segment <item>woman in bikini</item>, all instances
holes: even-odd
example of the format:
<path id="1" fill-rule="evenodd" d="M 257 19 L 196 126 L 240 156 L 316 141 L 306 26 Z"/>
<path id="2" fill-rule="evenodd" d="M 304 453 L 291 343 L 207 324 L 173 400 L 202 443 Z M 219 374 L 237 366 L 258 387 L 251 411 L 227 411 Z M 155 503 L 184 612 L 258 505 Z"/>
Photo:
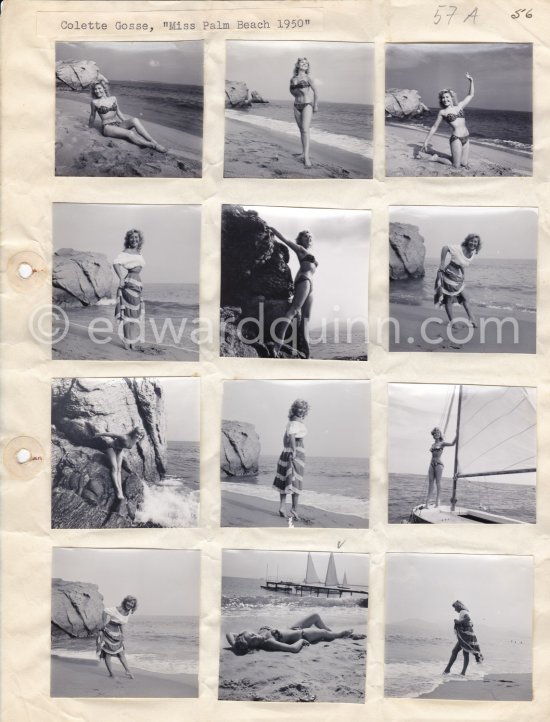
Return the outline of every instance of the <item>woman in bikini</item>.
<path id="1" fill-rule="evenodd" d="M 140 326 L 144 313 L 144 304 L 142 298 L 143 285 L 140 274 L 145 265 L 145 261 L 141 253 L 144 242 L 144 238 L 142 232 L 136 229 L 130 229 L 125 235 L 123 252 L 122 250 L 113 261 L 113 268 L 119 280 L 115 309 L 115 317 L 120 323 L 122 331 L 122 341 L 125 349 L 134 350 L 136 341 L 139 337 L 141 330 Z"/>
<path id="2" fill-rule="evenodd" d="M 454 621 L 454 630 L 457 638 L 457 642 L 452 651 L 450 659 L 443 673 L 444 675 L 449 674 L 461 648 L 463 652 L 463 667 L 460 675 L 465 676 L 469 661 L 469 653 L 473 654 L 479 665 L 484 659 L 476 636 L 473 627 L 469 611 L 463 603 L 458 600 L 451 605 L 459 615 Z"/>
<path id="3" fill-rule="evenodd" d="M 311 168 L 310 154 L 310 127 L 312 118 L 312 114 L 317 112 L 318 106 L 318 94 L 313 80 L 310 76 L 310 66 L 307 58 L 298 58 L 295 65 L 293 75 L 290 80 L 290 92 L 294 98 L 294 116 L 300 132 L 303 151 L 303 161 L 306 168 Z"/>
<path id="4" fill-rule="evenodd" d="M 297 513 L 299 497 L 303 487 L 303 477 L 305 465 L 304 438 L 307 434 L 307 428 L 303 422 L 309 411 L 309 403 L 302 399 L 295 399 L 288 413 L 288 420 L 283 439 L 283 450 L 279 457 L 273 486 L 280 495 L 279 514 L 282 518 L 287 518 L 284 510 L 287 494 L 291 494 L 292 504 L 290 514 L 293 519 L 300 520 Z"/>
<path id="5" fill-rule="evenodd" d="M 108 84 L 104 81 L 99 81 L 91 86 L 91 110 L 89 120 L 89 126 L 93 128 L 96 112 L 99 116 L 102 124 L 102 132 L 104 136 L 124 139 L 141 147 L 151 148 L 161 153 L 167 153 L 166 149 L 152 138 L 139 119 L 132 117 L 127 118 L 121 114 L 116 97 L 109 95 Z"/>
<path id="6" fill-rule="evenodd" d="M 103 626 L 98 635 L 96 641 L 96 648 L 100 658 L 104 660 L 108 672 L 110 677 L 114 676 L 111 665 L 111 657 L 117 656 L 125 671 L 126 677 L 133 679 L 133 675 L 130 671 L 125 655 L 124 638 L 123 628 L 128 622 L 130 614 L 134 614 L 138 606 L 137 599 L 129 595 L 124 598 L 119 606 L 105 609 L 103 615 Z"/>
<path id="7" fill-rule="evenodd" d="M 469 82 L 469 92 L 461 102 L 457 102 L 457 97 L 454 91 L 447 89 L 439 91 L 439 104 L 441 109 L 422 146 L 422 150 L 426 152 L 430 140 L 437 130 L 443 119 L 451 126 L 452 132 L 450 138 L 451 162 L 446 158 L 442 158 L 433 153 L 431 160 L 447 164 L 453 163 L 453 168 L 468 167 L 468 163 L 470 147 L 469 136 L 463 109 L 470 103 L 474 96 L 474 82 L 472 76 L 466 73 L 466 77 Z"/>
<path id="8" fill-rule="evenodd" d="M 145 432 L 140 427 L 136 427 L 126 434 L 117 434 L 108 432 L 96 434 L 106 448 L 105 452 L 109 462 L 112 480 L 119 500 L 125 500 L 122 487 L 122 463 L 127 450 L 131 449 L 145 436 Z"/>
<path id="9" fill-rule="evenodd" d="M 445 447 L 452 447 L 457 443 L 456 437 L 453 442 L 445 442 L 441 430 L 436 427 L 431 432 L 434 442 L 430 448 L 431 458 L 428 475 L 429 486 L 425 506 L 428 508 L 435 484 L 436 488 L 436 508 L 440 507 L 441 481 L 444 465 L 441 459 L 443 451 Z"/>
<path id="10" fill-rule="evenodd" d="M 309 325 L 313 300 L 313 288 L 312 279 L 319 264 L 314 255 L 309 252 L 312 244 L 312 237 L 309 231 L 301 231 L 294 242 L 287 240 L 275 228 L 270 228 L 273 235 L 295 252 L 300 263 L 300 268 L 294 280 L 294 294 L 292 302 L 279 325 L 278 336 L 278 341 L 273 347 L 273 356 L 278 357 L 285 338 L 286 333 L 295 316 L 301 314 L 300 328 L 303 342 L 305 358 L 310 358 L 309 333 Z"/>
<path id="11" fill-rule="evenodd" d="M 238 655 L 244 655 L 253 650 L 261 650 L 273 652 L 279 651 L 284 652 L 299 653 L 303 647 L 322 642 L 330 642 L 340 638 L 351 638 L 358 639 L 364 637 L 360 635 L 353 635 L 353 629 L 345 630 L 341 632 L 333 632 L 323 621 L 317 612 L 309 615 L 287 630 L 281 630 L 265 626 L 261 627 L 258 632 L 245 631 L 238 634 L 228 633 L 226 638 L 233 652 Z"/>
<path id="12" fill-rule="evenodd" d="M 434 291 L 434 304 L 444 306 L 449 322 L 452 323 L 454 319 L 453 312 L 453 304 L 457 303 L 462 305 L 473 328 L 477 328 L 477 323 L 469 307 L 469 300 L 465 292 L 465 270 L 472 262 L 474 258 L 481 250 L 482 244 L 479 234 L 469 234 L 460 245 L 443 246 L 441 253 L 440 265 L 436 277 Z"/>

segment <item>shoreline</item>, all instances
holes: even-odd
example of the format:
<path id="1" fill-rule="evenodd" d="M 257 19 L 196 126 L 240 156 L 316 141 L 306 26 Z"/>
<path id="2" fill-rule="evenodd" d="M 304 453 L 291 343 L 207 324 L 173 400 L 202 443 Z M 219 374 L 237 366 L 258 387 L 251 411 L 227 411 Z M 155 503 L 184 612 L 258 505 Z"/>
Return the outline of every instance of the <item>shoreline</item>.
<path id="1" fill-rule="evenodd" d="M 279 516 L 277 493 L 273 493 L 273 502 L 268 501 L 251 495 L 241 494 L 231 491 L 224 491 L 222 479 L 221 484 L 221 515 L 220 526 L 225 527 L 288 527 L 288 520 Z M 317 528 L 368 528 L 368 520 L 358 516 L 326 511 L 310 506 L 300 504 L 298 508 L 299 521 L 294 522 L 294 527 Z M 287 515 L 291 504 L 287 504 Z"/>
<path id="2" fill-rule="evenodd" d="M 445 679 L 431 692 L 420 695 L 414 699 L 468 700 L 473 701 L 529 701 L 533 700 L 532 687 L 532 675 L 528 673 L 508 673 L 504 672 L 500 674 L 487 674 L 482 679 L 472 680 L 467 678 L 461 679 Z"/>
<path id="3" fill-rule="evenodd" d="M 427 130 L 391 123 L 385 123 L 385 148 L 386 176 L 414 177 L 467 176 L 532 176 L 532 156 L 517 152 L 512 149 L 498 148 L 470 141 L 470 149 L 469 168 L 456 169 L 451 166 L 430 160 L 430 155 L 424 153 L 416 157 L 427 135 Z M 431 140 L 432 151 L 443 157 L 450 157 L 449 137 L 434 135 Z"/>
<path id="4" fill-rule="evenodd" d="M 137 668 L 131 668 L 134 679 L 127 678 L 117 659 L 113 664 L 114 677 L 108 676 L 104 663 L 98 659 L 97 661 L 66 657 L 51 653 L 51 680 L 50 693 L 52 697 L 65 697 L 76 698 L 80 697 L 163 698 L 179 698 L 198 697 L 198 675 L 184 674 L 168 674 L 148 671 Z"/>
<path id="5" fill-rule="evenodd" d="M 311 152 L 312 168 L 306 168 L 298 158 L 302 151 L 298 128 L 294 137 L 269 128 L 262 129 L 248 123 L 231 118 L 225 117 L 224 177 L 233 178 L 296 178 L 312 179 L 335 178 L 360 178 L 371 179 L 373 175 L 373 160 L 354 153 L 311 141 Z"/>

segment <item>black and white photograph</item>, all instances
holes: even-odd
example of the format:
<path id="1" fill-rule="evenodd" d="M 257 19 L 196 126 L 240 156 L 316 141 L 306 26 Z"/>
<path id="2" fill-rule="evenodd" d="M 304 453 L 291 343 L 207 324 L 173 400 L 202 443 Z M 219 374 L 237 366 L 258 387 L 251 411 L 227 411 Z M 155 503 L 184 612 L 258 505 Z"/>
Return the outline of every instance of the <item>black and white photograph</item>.
<path id="1" fill-rule="evenodd" d="M 52 380 L 51 417 L 52 528 L 75 529 L 193 527 L 198 525 L 200 494 L 200 379 L 175 377 L 135 378 L 60 378 Z"/>
<path id="2" fill-rule="evenodd" d="M 491 43 L 407 43 L 386 45 L 385 141 L 386 145 L 386 176 L 470 177 L 477 176 L 532 176 L 533 140 L 533 44 Z"/>
<path id="3" fill-rule="evenodd" d="M 56 176 L 88 176 L 193 178 L 202 176 L 203 96 L 203 41 L 180 41 L 176 42 L 56 42 L 56 119 L 55 172 Z"/>
<path id="4" fill-rule="evenodd" d="M 373 178 L 373 134 L 374 46 L 368 43 L 303 41 L 227 41 L 226 46 L 225 120 L 225 177 L 254 178 L 344 178 Z"/>
<path id="5" fill-rule="evenodd" d="M 366 648 L 369 590 L 369 558 L 367 554 L 289 551 L 223 550 L 219 684 L 218 697 L 222 701 L 363 703 L 365 698 Z"/>
<path id="6" fill-rule="evenodd" d="M 532 701 L 533 558 L 528 556 L 460 554 L 386 554 L 385 697 L 451 700 Z"/>
<path id="7" fill-rule="evenodd" d="M 224 382 L 220 469 L 221 477 L 221 526 L 256 527 L 368 528 L 369 502 L 370 387 L 368 381 L 289 381 L 240 380 Z"/>
<path id="8" fill-rule="evenodd" d="M 51 696 L 75 698 L 181 698 L 198 697 L 200 582 L 200 551 L 156 549 L 54 548 L 52 562 L 51 635 Z"/>
<path id="9" fill-rule="evenodd" d="M 536 522 L 536 477 L 537 455 L 536 389 L 531 387 L 431 384 L 389 384 L 389 486 L 388 523 L 458 524 L 523 524 Z"/>
<path id="10" fill-rule="evenodd" d="M 283 207 L 223 205 L 222 210 L 221 235 L 221 296 L 220 356 L 294 359 L 367 360 L 368 342 L 368 288 L 371 211 Z"/>
<path id="11" fill-rule="evenodd" d="M 52 355 L 53 359 L 118 360 L 198 361 L 200 353 L 199 294 L 201 212 L 199 206 L 57 203 L 53 205 L 52 330 Z"/>
<path id="12" fill-rule="evenodd" d="M 390 208 L 389 253 L 389 287 L 390 317 L 388 326 L 390 351 L 406 352 L 487 353 L 536 354 L 538 209 L 529 207 L 397 206 Z"/>

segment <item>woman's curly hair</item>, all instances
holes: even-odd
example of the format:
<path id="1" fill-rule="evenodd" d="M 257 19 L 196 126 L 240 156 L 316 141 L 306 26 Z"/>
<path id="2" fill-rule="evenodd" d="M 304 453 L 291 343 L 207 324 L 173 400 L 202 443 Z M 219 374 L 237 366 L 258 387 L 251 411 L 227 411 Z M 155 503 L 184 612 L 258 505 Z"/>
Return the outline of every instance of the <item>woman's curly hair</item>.
<path id="1" fill-rule="evenodd" d="M 288 418 L 290 419 L 294 417 L 304 418 L 308 414 L 310 407 L 309 403 L 302 399 L 296 399 L 292 404 L 288 413 Z"/>
<path id="2" fill-rule="evenodd" d="M 111 95 L 110 94 L 110 90 L 109 85 L 106 79 L 100 79 L 96 81 L 90 86 L 90 95 L 95 98 L 94 94 L 94 90 L 97 85 L 98 85 L 102 86 L 107 96 Z"/>
<path id="3" fill-rule="evenodd" d="M 301 61 L 305 61 L 307 64 L 307 68 L 304 72 L 308 75 L 309 75 L 310 69 L 310 65 L 309 60 L 305 57 L 299 57 L 296 62 L 294 68 L 293 75 L 297 77 L 299 70 L 299 65 Z"/>
<path id="4" fill-rule="evenodd" d="M 467 246 L 470 240 L 477 239 L 478 243 L 477 248 L 475 252 L 476 254 L 479 253 L 482 247 L 482 243 L 481 239 L 479 235 L 474 233 L 468 234 L 461 244 L 463 248 Z"/>
<path id="5" fill-rule="evenodd" d="M 302 247 L 306 247 L 304 243 L 305 238 L 309 239 L 309 244 L 310 246 L 312 239 L 312 235 L 309 230 L 304 230 L 299 232 L 296 238 L 296 243 Z"/>
<path id="6" fill-rule="evenodd" d="M 439 105 L 441 108 L 445 107 L 442 102 L 443 95 L 447 93 L 451 96 L 453 103 L 453 105 L 457 105 L 458 101 L 456 93 L 452 90 L 448 88 L 446 89 L 442 89 L 438 94 Z"/>
<path id="7" fill-rule="evenodd" d="M 129 240 L 131 236 L 135 233 L 137 233 L 139 237 L 139 241 L 137 249 L 140 253 L 144 243 L 144 236 L 142 232 L 138 229 L 131 229 L 126 232 L 124 240 L 124 248 L 129 248 Z"/>
<path id="8" fill-rule="evenodd" d="M 121 606 L 123 606 L 124 607 L 126 602 L 131 601 L 135 602 L 134 603 L 134 607 L 131 611 L 132 614 L 136 612 L 138 607 L 138 603 L 137 598 L 131 595 L 127 595 L 122 601 Z"/>

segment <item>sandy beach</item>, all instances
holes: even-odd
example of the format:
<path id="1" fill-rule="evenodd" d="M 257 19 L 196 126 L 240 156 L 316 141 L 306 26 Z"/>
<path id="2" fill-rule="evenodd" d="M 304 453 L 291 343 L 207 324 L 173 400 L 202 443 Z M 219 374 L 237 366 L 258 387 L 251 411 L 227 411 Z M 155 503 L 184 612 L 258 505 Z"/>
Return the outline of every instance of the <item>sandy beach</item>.
<path id="1" fill-rule="evenodd" d="M 427 134 L 426 130 L 392 124 L 385 124 L 386 176 L 430 176 L 434 177 L 445 176 L 532 176 L 532 156 L 507 149 L 486 146 L 471 140 L 470 146 L 469 168 L 456 169 L 451 166 L 432 161 L 427 153 L 423 153 L 417 158 L 416 156 L 422 145 Z M 443 157 L 450 158 L 450 148 L 448 136 L 434 135 L 431 140 L 432 151 Z"/>
<path id="2" fill-rule="evenodd" d="M 458 675 L 454 675 L 455 679 L 446 680 L 430 693 L 419 695 L 423 699 L 468 700 L 506 701 L 532 701 L 532 678 L 531 674 L 503 673 L 501 674 L 489 674 L 480 680 L 471 680 L 467 678 L 461 679 Z"/>
<path id="3" fill-rule="evenodd" d="M 389 347 L 390 351 L 431 351 L 441 351 L 471 353 L 536 353 L 536 326 L 535 315 L 525 312 L 483 308 L 472 306 L 478 321 L 478 329 L 472 329 L 464 315 L 464 324 L 460 328 L 457 321 L 453 328 L 453 336 L 457 341 L 446 338 L 446 330 L 447 319 L 444 311 L 434 306 L 422 305 L 399 304 L 390 301 L 390 316 L 399 322 L 398 333 L 390 324 L 389 329 L 390 340 Z M 505 321 L 501 328 L 501 337 L 499 342 L 499 324 L 488 319 L 510 319 L 517 320 L 517 339 L 512 321 Z M 429 318 L 440 319 L 441 323 L 434 321 L 425 327 L 424 340 L 421 336 L 422 323 Z M 436 343 L 429 342 L 439 338 L 444 339 Z"/>
<path id="4" fill-rule="evenodd" d="M 298 157 L 302 151 L 298 128 L 295 138 L 272 129 L 260 129 L 249 124 L 225 117 L 225 155 L 224 176 L 246 178 L 303 178 L 307 179 L 330 178 L 372 178 L 372 160 L 357 154 L 311 141 L 311 154 L 312 168 L 306 169 Z"/>
<path id="5" fill-rule="evenodd" d="M 99 661 L 63 657 L 51 655 L 51 697 L 76 697 L 165 698 L 198 697 L 198 678 L 189 674 L 161 674 L 138 669 L 131 669 L 135 679 L 127 678 L 117 660 L 114 664 L 114 678 L 109 678 L 104 663 Z"/>
<path id="6" fill-rule="evenodd" d="M 56 117 L 55 170 L 56 176 L 105 176 L 128 177 L 201 177 L 201 138 L 148 120 L 144 121 L 147 130 L 157 141 L 169 150 L 164 154 L 148 148 L 141 148 L 125 140 L 102 136 L 98 120 L 93 128 L 88 128 L 89 108 L 89 98 L 80 93 L 81 99 L 77 99 L 67 92 L 59 91 L 56 98 Z"/>

